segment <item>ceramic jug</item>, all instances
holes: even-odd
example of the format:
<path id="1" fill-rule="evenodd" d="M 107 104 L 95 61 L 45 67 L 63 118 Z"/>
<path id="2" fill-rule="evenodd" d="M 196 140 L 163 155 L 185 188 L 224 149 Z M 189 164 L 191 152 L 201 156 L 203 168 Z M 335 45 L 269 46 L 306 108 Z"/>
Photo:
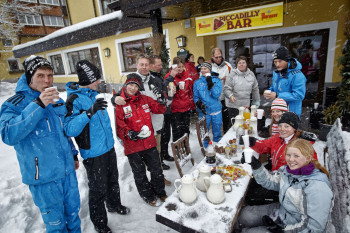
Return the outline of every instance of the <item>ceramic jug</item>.
<path id="1" fill-rule="evenodd" d="M 180 179 L 176 179 L 174 182 L 174 185 L 177 191 L 182 202 L 189 204 L 195 201 L 197 197 L 197 193 L 195 187 L 195 183 L 196 179 L 191 175 L 187 174 Z M 180 182 L 181 184 L 181 188 L 176 184 Z"/>
<path id="2" fill-rule="evenodd" d="M 253 116 L 254 118 L 257 110 L 257 106 L 256 105 L 252 105 L 251 108 L 251 119 Z"/>
<path id="3" fill-rule="evenodd" d="M 239 115 L 243 117 L 243 113 L 245 108 L 242 106 L 240 107 L 239 108 Z"/>
<path id="4" fill-rule="evenodd" d="M 224 182 L 220 175 L 216 174 L 215 174 L 210 177 L 205 177 L 204 180 L 204 184 L 207 190 L 207 198 L 210 202 L 214 204 L 218 204 L 222 203 L 225 199 L 225 193 L 223 185 L 223 181 Z"/>
<path id="5" fill-rule="evenodd" d="M 209 166 L 205 164 L 198 168 L 200 169 L 194 171 L 193 173 L 197 172 L 199 173 L 198 176 L 196 184 L 197 189 L 199 189 L 201 191 L 206 192 L 206 189 L 204 185 L 204 178 L 206 177 L 210 177 L 212 168 Z"/>
<path id="6" fill-rule="evenodd" d="M 235 122 L 233 126 L 233 130 L 236 131 L 241 123 L 242 126 L 244 122 L 243 121 L 243 116 L 239 115 L 238 114 L 235 118 Z"/>
<path id="7" fill-rule="evenodd" d="M 253 135 L 256 136 L 258 136 L 257 122 L 257 118 L 255 117 L 251 117 L 250 123 L 250 127 L 251 125 L 253 130 Z"/>

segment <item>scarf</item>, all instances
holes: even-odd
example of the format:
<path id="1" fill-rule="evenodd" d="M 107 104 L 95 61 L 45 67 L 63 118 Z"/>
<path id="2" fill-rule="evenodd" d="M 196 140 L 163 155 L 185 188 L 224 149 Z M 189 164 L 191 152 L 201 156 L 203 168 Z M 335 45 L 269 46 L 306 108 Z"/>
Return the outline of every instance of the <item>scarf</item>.
<path id="1" fill-rule="evenodd" d="M 295 175 L 309 175 L 313 173 L 311 172 L 313 172 L 315 168 L 314 164 L 310 162 L 309 164 L 301 168 L 293 170 L 290 169 L 288 165 L 287 165 L 286 169 L 288 173 Z"/>

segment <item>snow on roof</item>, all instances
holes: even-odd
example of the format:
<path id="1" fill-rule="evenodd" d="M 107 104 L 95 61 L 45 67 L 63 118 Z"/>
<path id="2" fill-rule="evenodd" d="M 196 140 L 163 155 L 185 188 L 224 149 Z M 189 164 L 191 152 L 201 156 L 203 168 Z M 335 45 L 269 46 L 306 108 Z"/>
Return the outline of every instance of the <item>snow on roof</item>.
<path id="1" fill-rule="evenodd" d="M 105 22 L 111 20 L 119 18 L 120 20 L 124 14 L 120 11 L 115 11 L 115 12 L 87 20 L 67 27 L 65 27 L 50 34 L 42 38 L 22 44 L 13 47 L 13 51 L 25 48 L 54 38 L 73 32 L 77 31 L 81 29 L 85 28 Z"/>

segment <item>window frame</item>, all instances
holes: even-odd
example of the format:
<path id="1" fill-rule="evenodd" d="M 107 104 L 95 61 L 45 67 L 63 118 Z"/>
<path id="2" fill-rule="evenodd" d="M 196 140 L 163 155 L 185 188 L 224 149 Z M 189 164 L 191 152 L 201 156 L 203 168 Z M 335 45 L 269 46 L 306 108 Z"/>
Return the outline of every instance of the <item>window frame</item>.
<path id="1" fill-rule="evenodd" d="M 31 15 L 23 14 L 23 15 L 19 15 L 19 19 L 18 20 L 20 24 L 28 26 L 43 26 L 43 23 L 41 18 L 40 15 Z M 28 23 L 28 17 L 33 17 L 33 22 L 35 22 L 35 17 L 37 16 L 38 16 L 38 17 L 40 20 L 40 24 L 32 24 Z M 20 17 L 22 17 L 23 16 L 25 18 L 26 22 L 27 23 L 22 23 L 20 19 Z"/>
<path id="2" fill-rule="evenodd" d="M 13 41 L 14 40 L 10 39 L 3 38 L 1 39 L 3 47 L 13 47 L 14 45 Z M 11 45 L 7 45 L 6 42 L 7 41 L 11 41 Z"/>
<path id="3" fill-rule="evenodd" d="M 21 0 L 19 1 L 23 2 L 36 3 L 39 1 L 35 0 Z"/>
<path id="4" fill-rule="evenodd" d="M 6 61 L 9 69 L 9 73 L 16 73 L 23 72 L 23 69 L 21 65 L 20 60 L 19 58 L 8 58 Z M 11 69 L 10 61 L 16 61 L 17 63 L 18 69 Z"/>
<path id="5" fill-rule="evenodd" d="M 53 70 L 54 76 L 62 76 L 66 75 L 66 67 L 65 67 L 63 55 L 60 53 L 55 53 L 51 54 L 47 54 L 47 57 L 48 59 L 51 63 L 53 67 Z M 59 56 L 61 59 L 63 69 L 63 73 L 61 73 L 55 72 L 56 64 L 53 59 L 53 57 L 57 57 L 55 56 Z"/>
<path id="6" fill-rule="evenodd" d="M 41 4 L 50 5 L 56 6 L 60 6 L 60 1 L 58 0 L 50 0 L 52 3 L 47 3 L 48 0 L 39 0 L 40 5 Z M 54 1 L 57 1 L 57 4 L 56 4 L 52 2 Z"/>
<path id="7" fill-rule="evenodd" d="M 65 25 L 64 26 L 64 21 L 63 17 L 57 16 L 47 15 L 43 15 L 43 19 L 45 26 L 54 27 L 64 27 Z M 54 18 L 55 18 L 57 23 L 58 21 L 56 20 L 61 19 L 61 23 L 63 24 L 59 25 L 52 25 L 51 23 L 53 19 Z M 47 18 L 48 18 L 50 22 L 50 24 L 47 24 L 46 20 L 44 19 Z"/>

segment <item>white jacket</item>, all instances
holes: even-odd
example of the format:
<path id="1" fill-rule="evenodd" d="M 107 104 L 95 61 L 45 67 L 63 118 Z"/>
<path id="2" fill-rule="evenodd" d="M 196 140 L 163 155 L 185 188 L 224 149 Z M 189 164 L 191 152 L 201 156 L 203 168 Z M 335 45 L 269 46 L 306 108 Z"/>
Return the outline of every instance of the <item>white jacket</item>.
<path id="1" fill-rule="evenodd" d="M 224 87 L 225 83 L 225 80 L 223 79 L 222 78 L 226 76 L 226 80 L 233 75 L 232 73 L 233 69 L 229 62 L 224 61 L 219 65 L 214 62 L 211 59 L 212 71 L 217 73 L 220 75 L 218 76 L 222 83 L 222 87 Z M 223 89 L 222 90 L 221 94 L 219 98 L 220 100 L 224 100 L 225 99 Z"/>

